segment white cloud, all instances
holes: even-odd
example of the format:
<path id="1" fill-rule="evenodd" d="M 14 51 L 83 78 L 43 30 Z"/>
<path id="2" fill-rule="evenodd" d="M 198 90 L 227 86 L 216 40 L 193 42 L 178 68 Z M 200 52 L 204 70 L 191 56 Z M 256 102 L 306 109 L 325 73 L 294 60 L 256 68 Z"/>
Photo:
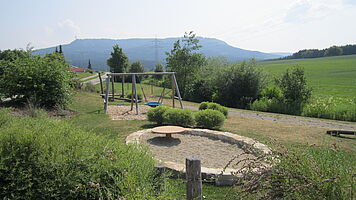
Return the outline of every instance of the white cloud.
<path id="1" fill-rule="evenodd" d="M 58 22 L 58 27 L 61 29 L 69 29 L 75 33 L 76 35 L 80 34 L 81 31 L 80 30 L 79 26 L 75 24 L 72 20 L 68 19 L 65 19 L 65 20 Z"/>
<path id="2" fill-rule="evenodd" d="M 348 5 L 345 5 L 344 0 L 299 0 L 295 2 L 294 2 L 287 11 L 285 17 L 284 16 L 284 21 L 288 23 L 307 23 L 316 20 L 318 20 L 331 15 L 334 15 L 343 10 Z"/>
<path id="3" fill-rule="evenodd" d="M 73 21 L 70 19 L 65 19 L 53 24 L 54 25 L 47 25 L 43 27 L 43 31 L 44 33 L 40 40 L 37 41 L 37 45 L 41 47 L 44 47 L 58 45 L 58 43 L 65 43 L 73 41 L 75 38 L 80 36 L 81 34 L 81 30 L 79 26 Z"/>

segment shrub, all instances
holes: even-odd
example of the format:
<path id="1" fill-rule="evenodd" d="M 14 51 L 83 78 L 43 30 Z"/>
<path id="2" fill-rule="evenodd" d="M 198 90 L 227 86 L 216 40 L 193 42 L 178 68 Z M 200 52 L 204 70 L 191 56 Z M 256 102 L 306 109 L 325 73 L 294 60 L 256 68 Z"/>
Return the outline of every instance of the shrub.
<path id="1" fill-rule="evenodd" d="M 164 116 L 163 116 L 165 112 L 169 109 L 172 109 L 166 106 L 161 105 L 161 106 L 156 107 L 149 110 L 147 113 L 148 120 L 152 122 L 156 122 L 158 124 L 163 124 L 165 121 Z"/>
<path id="2" fill-rule="evenodd" d="M 192 111 L 188 109 L 185 109 L 173 108 L 165 111 L 163 115 L 164 119 L 164 120 L 167 124 L 183 126 L 185 127 L 194 125 L 194 117 Z"/>
<path id="3" fill-rule="evenodd" d="M 89 81 L 88 83 L 84 83 L 81 90 L 83 91 L 90 92 L 96 92 L 97 91 L 95 87 L 96 86 L 91 83 Z"/>
<path id="4" fill-rule="evenodd" d="M 229 66 L 225 68 L 220 72 L 217 73 L 215 80 L 215 84 L 217 88 L 216 92 L 217 96 L 217 102 L 223 105 L 231 107 L 245 108 L 257 98 L 260 92 L 263 88 L 265 84 L 265 77 L 261 70 L 257 68 L 257 64 L 255 60 L 248 62 L 243 62 L 242 64 L 234 63 Z"/>
<path id="5" fill-rule="evenodd" d="M 138 100 L 142 100 L 142 95 L 137 93 L 137 96 Z M 131 94 L 127 94 L 127 98 L 130 99 L 132 98 L 132 94 L 130 93 Z"/>
<path id="6" fill-rule="evenodd" d="M 128 146 L 118 141 L 80 130 L 65 121 L 51 120 L 44 118 L 34 118 L 28 117 L 16 118 L 0 111 L 0 122 L 1 126 L 0 133 L 0 199 L 126 199 L 160 199 L 160 194 L 157 190 L 156 180 L 155 163 L 150 154 L 143 148 L 136 146 Z"/>
<path id="7" fill-rule="evenodd" d="M 250 105 L 250 109 L 258 111 L 280 113 L 285 114 L 300 115 L 300 112 L 302 109 L 303 104 L 296 103 L 294 102 L 290 102 L 275 98 L 269 99 L 265 97 L 261 97 L 263 98 L 256 100 Z"/>
<path id="8" fill-rule="evenodd" d="M 199 107 L 199 110 L 203 110 L 207 109 L 216 110 L 220 112 L 226 117 L 228 116 L 228 109 L 225 107 L 217 103 L 209 102 L 202 102 Z"/>
<path id="9" fill-rule="evenodd" d="M 209 102 L 201 102 L 199 106 L 199 110 L 203 110 L 208 109 L 208 106 Z"/>
<path id="10" fill-rule="evenodd" d="M 73 73 L 70 72 L 63 56 L 58 54 L 49 54 L 42 58 L 38 56 L 30 56 L 9 61 L 4 60 L 0 61 L 0 65 L 3 70 L 3 74 L 0 78 L 0 88 L 2 88 L 2 92 L 5 97 L 10 97 L 17 96 L 18 98 L 29 99 L 35 99 L 38 106 L 47 108 L 62 107 L 66 107 L 69 103 L 72 92 L 72 87 Z"/>
<path id="11" fill-rule="evenodd" d="M 275 81 L 277 85 L 281 90 L 285 101 L 302 104 L 308 101 L 308 100 L 311 96 L 311 88 L 308 87 L 304 73 L 304 69 L 297 67 L 293 67 L 295 68 L 289 69 L 284 73 L 280 79 L 276 79 Z"/>
<path id="12" fill-rule="evenodd" d="M 225 118 L 225 116 L 220 112 L 216 110 L 208 109 L 204 110 L 201 110 L 195 113 L 195 117 L 196 125 L 199 127 L 212 129 L 213 128 L 219 128 L 223 125 Z"/>

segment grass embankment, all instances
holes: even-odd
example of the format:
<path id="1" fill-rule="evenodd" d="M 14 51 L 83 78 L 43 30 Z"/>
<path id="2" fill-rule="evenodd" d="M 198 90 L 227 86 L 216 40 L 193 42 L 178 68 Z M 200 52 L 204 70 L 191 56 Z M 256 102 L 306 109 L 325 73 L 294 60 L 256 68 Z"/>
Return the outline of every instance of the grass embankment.
<path id="1" fill-rule="evenodd" d="M 312 99 L 310 101 L 303 111 L 302 115 L 312 117 L 316 117 L 349 121 L 356 121 L 356 55 L 351 55 L 349 56 L 340 56 L 309 59 L 304 59 L 282 60 L 261 62 L 262 69 L 267 71 L 270 75 L 271 80 L 275 77 L 280 76 L 285 70 L 294 66 L 304 67 L 307 80 L 313 91 Z"/>
<path id="2" fill-rule="evenodd" d="M 316 163 L 322 165 L 326 171 L 319 177 L 328 176 L 334 176 L 331 174 L 342 174 L 344 177 L 349 176 L 356 171 L 356 147 L 355 145 L 356 137 L 352 136 L 345 138 L 338 138 L 325 134 L 326 129 L 295 124 L 258 119 L 250 119 L 237 116 L 229 116 L 221 130 L 227 131 L 256 139 L 273 147 L 278 146 L 276 143 L 286 146 L 289 151 L 301 153 L 308 152 L 309 160 L 315 160 Z M 99 135 L 105 135 L 124 142 L 124 138 L 131 133 L 138 130 L 148 128 L 153 126 L 153 124 L 145 120 L 114 121 L 110 120 L 108 116 L 103 113 L 103 101 L 98 94 L 92 93 L 77 93 L 71 108 L 79 113 L 74 117 L 67 120 L 72 124 L 85 130 L 90 131 Z M 208 199 L 234 199 L 237 190 L 230 187 L 216 187 L 204 183 L 203 188 L 204 195 Z M 184 198 L 183 194 L 185 193 L 184 184 L 181 180 L 172 180 L 174 186 L 178 190 L 176 196 L 180 198 Z M 122 101 L 111 102 L 112 105 L 124 103 Z M 183 102 L 186 104 L 198 106 L 197 104 L 189 102 Z M 337 156 L 337 162 L 334 161 Z"/>
<path id="3" fill-rule="evenodd" d="M 81 73 L 76 73 L 77 78 L 80 79 L 81 79 L 95 75 L 97 73 L 83 72 Z"/>

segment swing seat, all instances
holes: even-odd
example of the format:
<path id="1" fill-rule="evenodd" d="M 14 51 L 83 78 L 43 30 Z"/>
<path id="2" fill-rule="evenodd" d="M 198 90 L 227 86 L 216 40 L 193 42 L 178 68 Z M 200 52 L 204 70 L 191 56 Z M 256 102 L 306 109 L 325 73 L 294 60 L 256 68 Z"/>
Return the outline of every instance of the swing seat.
<path id="1" fill-rule="evenodd" d="M 164 103 L 156 102 L 147 102 L 143 104 L 146 105 L 147 105 L 151 107 L 156 107 L 161 105 Z"/>

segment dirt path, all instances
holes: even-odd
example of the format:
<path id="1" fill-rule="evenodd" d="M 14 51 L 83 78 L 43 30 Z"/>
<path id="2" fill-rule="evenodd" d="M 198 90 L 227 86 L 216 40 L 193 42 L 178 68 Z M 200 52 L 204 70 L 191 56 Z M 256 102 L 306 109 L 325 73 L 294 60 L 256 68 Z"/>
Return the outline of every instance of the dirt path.
<path id="1" fill-rule="evenodd" d="M 307 125 L 317 127 L 321 127 L 331 129 L 343 130 L 356 131 L 356 123 L 332 120 L 312 118 L 303 117 L 279 114 L 270 113 L 254 112 L 256 111 L 242 110 L 244 111 L 233 109 L 229 109 L 229 115 L 232 116 L 238 116 L 246 118 L 259 119 L 281 122 L 296 124 Z M 198 110 L 198 107 L 184 105 L 184 107 L 190 109 L 194 110 Z"/>

